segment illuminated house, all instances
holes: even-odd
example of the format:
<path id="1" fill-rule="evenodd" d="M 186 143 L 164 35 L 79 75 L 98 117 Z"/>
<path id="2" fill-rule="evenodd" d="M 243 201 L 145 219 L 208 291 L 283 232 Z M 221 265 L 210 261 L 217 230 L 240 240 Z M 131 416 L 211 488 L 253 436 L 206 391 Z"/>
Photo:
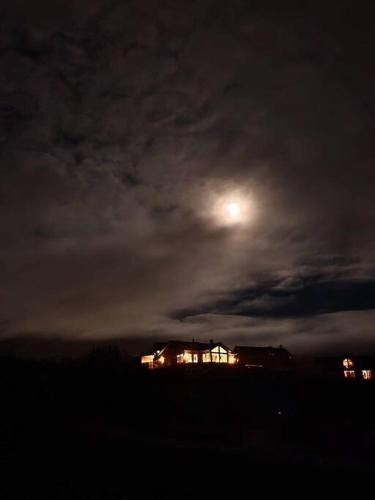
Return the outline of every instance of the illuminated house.
<path id="1" fill-rule="evenodd" d="M 292 355 L 282 346 L 278 347 L 263 347 L 241 346 L 236 346 L 234 350 L 238 360 L 239 365 L 245 366 L 246 368 L 257 369 L 257 368 L 266 370 L 279 371 L 289 370 L 291 366 Z"/>
<path id="2" fill-rule="evenodd" d="M 221 343 L 215 343 L 212 341 L 208 343 L 195 342 L 194 339 L 192 342 L 178 341 L 171 341 L 164 343 L 155 344 L 153 355 L 142 356 L 141 361 L 143 365 L 153 368 L 167 367 L 181 365 L 189 365 L 211 363 L 232 365 L 236 363 L 236 355 L 227 347 Z"/>
<path id="3" fill-rule="evenodd" d="M 364 381 L 375 380 L 375 359 L 371 357 L 346 355 L 341 357 L 333 356 L 318 357 L 309 359 L 304 359 L 303 366 L 299 366 L 299 370 L 305 373 L 314 374 L 318 376 L 327 377 L 344 378 L 348 380 L 362 380 Z"/>
<path id="4" fill-rule="evenodd" d="M 364 357 L 356 357 L 348 356 L 342 359 L 342 370 L 343 376 L 347 379 L 357 379 L 370 380 L 374 379 L 374 361 L 372 358 Z"/>

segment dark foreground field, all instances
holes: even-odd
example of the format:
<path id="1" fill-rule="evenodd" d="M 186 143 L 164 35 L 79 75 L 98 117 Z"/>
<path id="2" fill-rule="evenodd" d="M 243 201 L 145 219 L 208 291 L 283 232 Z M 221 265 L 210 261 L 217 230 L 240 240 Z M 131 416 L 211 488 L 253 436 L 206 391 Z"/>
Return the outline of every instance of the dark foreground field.
<path id="1" fill-rule="evenodd" d="M 253 374 L 248 371 L 230 367 L 145 371 L 123 364 L 93 364 L 39 363 L 2 359 L 0 367 L 1 413 L 1 498 L 102 499 L 139 498 L 238 498 L 255 498 L 272 491 L 284 496 L 297 488 L 303 497 L 314 488 L 327 490 L 327 480 L 337 493 L 353 481 L 358 489 L 374 477 L 375 433 L 374 384 L 370 382 L 355 383 L 342 380 L 305 379 L 293 374 Z"/>

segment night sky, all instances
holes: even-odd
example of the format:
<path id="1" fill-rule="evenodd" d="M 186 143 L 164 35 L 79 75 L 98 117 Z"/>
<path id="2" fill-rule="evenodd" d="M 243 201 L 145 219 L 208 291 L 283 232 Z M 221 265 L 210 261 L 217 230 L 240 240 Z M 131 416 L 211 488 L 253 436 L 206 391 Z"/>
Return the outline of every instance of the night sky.
<path id="1" fill-rule="evenodd" d="M 374 14 L 371 1 L 302 1 L 200 0 L 194 1 L 54 0 L 14 1 L 0 3 L 0 334 L 2 339 L 85 341 L 119 339 L 151 343 L 164 338 L 224 341 L 229 344 L 284 345 L 295 353 L 375 350 L 375 210 L 374 125 L 375 113 Z M 227 213 L 231 202 L 240 213 Z"/>

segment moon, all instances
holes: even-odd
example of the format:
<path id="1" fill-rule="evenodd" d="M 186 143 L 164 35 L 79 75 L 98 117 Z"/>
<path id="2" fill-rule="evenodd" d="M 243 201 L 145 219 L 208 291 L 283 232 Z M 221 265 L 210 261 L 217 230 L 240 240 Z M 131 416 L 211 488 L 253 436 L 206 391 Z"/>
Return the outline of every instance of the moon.
<path id="1" fill-rule="evenodd" d="M 198 206 L 202 209 L 201 214 L 209 220 L 214 226 L 232 228 L 232 230 L 238 232 L 241 228 L 245 229 L 250 224 L 252 224 L 257 216 L 257 206 L 254 193 L 250 188 L 237 186 L 230 188 L 231 187 L 218 188 L 214 186 L 205 192 L 199 192 L 197 199 L 199 203 Z"/>
<path id="2" fill-rule="evenodd" d="M 230 218 L 234 220 L 239 218 L 240 216 L 241 218 L 241 206 L 236 202 L 232 201 L 228 203 L 225 208 L 227 214 Z"/>

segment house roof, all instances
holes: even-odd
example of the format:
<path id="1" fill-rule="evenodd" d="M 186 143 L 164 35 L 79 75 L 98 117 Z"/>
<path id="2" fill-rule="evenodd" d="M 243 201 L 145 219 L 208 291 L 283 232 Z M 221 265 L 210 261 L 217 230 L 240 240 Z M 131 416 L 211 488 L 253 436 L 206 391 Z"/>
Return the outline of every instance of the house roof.
<path id="1" fill-rule="evenodd" d="M 290 353 L 282 346 L 278 347 L 266 346 L 268 347 L 250 346 L 235 346 L 234 351 L 235 353 L 245 355 L 257 355 L 272 354 L 279 355 L 281 354 L 290 356 Z"/>
<path id="2" fill-rule="evenodd" d="M 157 353 L 155 352 L 159 351 L 163 350 L 165 346 L 166 346 L 168 342 L 158 342 L 154 344 L 154 352 Z"/>

